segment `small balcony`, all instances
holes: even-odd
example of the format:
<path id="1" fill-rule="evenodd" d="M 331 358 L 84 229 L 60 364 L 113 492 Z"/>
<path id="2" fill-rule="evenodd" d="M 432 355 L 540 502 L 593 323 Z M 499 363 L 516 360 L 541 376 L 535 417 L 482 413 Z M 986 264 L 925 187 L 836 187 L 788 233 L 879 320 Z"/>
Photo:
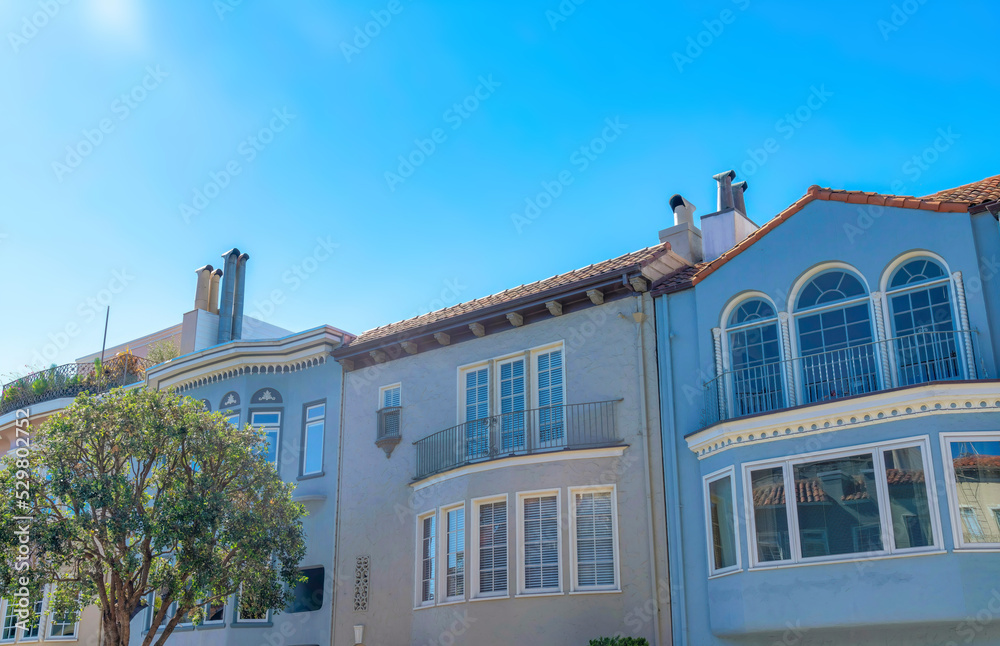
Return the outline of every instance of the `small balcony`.
<path id="1" fill-rule="evenodd" d="M 975 349 L 972 331 L 923 332 L 806 356 L 727 371 L 705 384 L 704 426 L 711 426 L 721 421 L 776 411 L 788 408 L 938 381 L 971 380 L 979 378 L 977 367 L 979 357 Z"/>
<path id="2" fill-rule="evenodd" d="M 19 409 L 56 399 L 73 397 L 84 391 L 94 394 L 106 392 L 113 388 L 131 385 L 145 379 L 145 370 L 154 364 L 149 360 L 129 354 L 120 354 L 101 363 L 74 363 L 57 366 L 21 377 L 3 386 L 0 395 L 0 415 Z"/>
<path id="3" fill-rule="evenodd" d="M 620 400 L 605 401 L 557 406 L 505 413 L 471 421 L 446 429 L 414 442 L 417 452 L 415 481 L 466 465 L 509 457 L 578 449 L 594 448 L 622 444 L 615 427 L 615 406 Z"/>

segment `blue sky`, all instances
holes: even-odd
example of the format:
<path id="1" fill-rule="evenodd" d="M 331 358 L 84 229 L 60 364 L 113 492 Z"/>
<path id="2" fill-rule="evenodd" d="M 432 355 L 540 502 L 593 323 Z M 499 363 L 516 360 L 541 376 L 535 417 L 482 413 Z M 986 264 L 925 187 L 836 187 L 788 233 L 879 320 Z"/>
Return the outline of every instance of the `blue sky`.
<path id="1" fill-rule="evenodd" d="M 0 5 L 0 259 L 4 267 L 0 329 L 0 375 L 71 360 L 100 348 L 104 303 L 111 303 L 109 346 L 172 325 L 193 306 L 195 270 L 234 246 L 249 253 L 247 312 L 294 331 L 326 323 L 355 332 L 529 282 L 657 243 L 657 231 L 672 223 L 666 199 L 680 191 L 704 214 L 714 211 L 714 174 L 732 168 L 751 184 L 746 198 L 751 217 L 763 223 L 804 193 L 809 184 L 920 195 L 997 174 L 997 44 L 979 32 L 1000 20 L 1000 8 L 991 3 L 895 2 L 766 4 L 757 0 L 720 0 L 703 3 L 613 3 L 602 0 L 447 4 L 422 0 L 281 3 L 246 0 L 158 3 L 135 0 L 7 0 Z"/>

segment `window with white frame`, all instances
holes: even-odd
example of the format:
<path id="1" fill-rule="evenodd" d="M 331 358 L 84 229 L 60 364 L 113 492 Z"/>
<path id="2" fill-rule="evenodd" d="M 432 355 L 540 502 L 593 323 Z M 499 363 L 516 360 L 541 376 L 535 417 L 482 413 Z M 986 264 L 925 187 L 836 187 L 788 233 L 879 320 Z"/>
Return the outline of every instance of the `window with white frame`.
<path id="1" fill-rule="evenodd" d="M 811 279 L 799 293 L 796 303 L 796 323 L 798 334 L 799 356 L 798 366 L 805 404 L 876 391 L 879 387 L 879 364 L 874 342 L 869 294 L 862 281 L 853 273 L 839 268 L 820 273 Z"/>
<path id="2" fill-rule="evenodd" d="M 898 554 L 931 549 L 941 543 L 931 494 L 930 473 L 926 466 L 927 446 L 923 439 L 906 442 L 858 447 L 854 449 L 792 458 L 773 464 L 744 465 L 748 509 L 752 509 L 750 535 L 751 555 L 756 566 L 854 557 L 858 555 Z"/>
<path id="3" fill-rule="evenodd" d="M 735 501 L 735 481 L 733 468 L 729 467 L 723 471 L 705 477 L 705 489 L 707 532 L 709 543 L 709 561 L 710 575 L 715 575 L 739 569 L 739 546 L 737 529 Z"/>
<path id="4" fill-rule="evenodd" d="M 487 457 L 489 453 L 489 432 L 490 426 L 488 418 L 490 414 L 489 393 L 489 367 L 484 367 L 465 371 L 463 395 L 464 401 L 464 415 L 466 442 L 466 458 L 471 459 Z"/>
<path id="5" fill-rule="evenodd" d="M 477 578 L 476 597 L 504 596 L 508 594 L 508 518 L 507 497 L 473 502 L 478 518 L 478 536 L 474 539 L 475 559 L 474 574 Z"/>
<path id="6" fill-rule="evenodd" d="M 990 433 L 975 433 L 966 435 L 942 434 L 951 507 L 957 518 L 953 518 L 957 548 L 1000 548 L 1000 434 Z"/>
<path id="7" fill-rule="evenodd" d="M 219 600 L 214 602 L 206 603 L 204 607 L 205 616 L 202 623 L 206 625 L 220 624 L 225 622 L 225 615 L 226 605 L 225 600 Z"/>
<path id="8" fill-rule="evenodd" d="M 7 599 L 3 601 L 4 609 L 2 629 L 0 629 L 0 641 L 14 641 L 17 634 L 17 624 L 18 620 L 17 609 L 17 605 L 15 601 L 11 599 Z"/>
<path id="9" fill-rule="evenodd" d="M 251 413 L 251 424 L 254 428 L 258 428 L 263 430 L 267 444 L 265 455 L 268 461 L 277 464 L 279 442 L 280 438 L 281 412 L 275 411 L 255 411 Z"/>
<path id="10" fill-rule="evenodd" d="M 60 613 L 54 612 L 50 615 L 48 633 L 48 638 L 71 638 L 76 636 L 78 624 L 78 613 L 74 611 Z"/>
<path id="11" fill-rule="evenodd" d="M 379 408 L 377 412 L 378 422 L 378 429 L 377 439 L 400 437 L 401 433 L 400 423 L 401 411 L 401 384 L 381 387 L 379 393 Z"/>
<path id="12" fill-rule="evenodd" d="M 728 319 L 726 329 L 729 346 L 729 383 L 722 384 L 731 394 L 734 416 L 742 416 L 775 410 L 785 405 L 779 335 L 778 319 L 774 307 L 762 298 L 753 297 L 743 302 L 733 310 Z"/>
<path id="13" fill-rule="evenodd" d="M 523 451 L 526 447 L 525 440 L 527 403 L 525 358 L 519 357 L 498 362 L 500 430 L 501 451 L 505 453 Z"/>
<path id="14" fill-rule="evenodd" d="M 301 471 L 302 475 L 315 475 L 323 472 L 323 460 L 325 425 L 325 402 L 312 405 L 306 405 L 304 413 L 303 446 Z"/>
<path id="15" fill-rule="evenodd" d="M 938 261 L 928 258 L 917 258 L 906 262 L 892 273 L 887 290 L 898 384 L 904 386 L 938 380 L 961 378 L 961 367 L 959 342 L 955 330 L 950 293 L 950 278 Z"/>
<path id="16" fill-rule="evenodd" d="M 43 609 L 43 598 L 39 598 L 33 605 L 32 613 L 26 625 L 27 628 L 23 630 L 19 641 L 36 641 L 39 637 L 41 620 Z"/>
<path id="17" fill-rule="evenodd" d="M 240 590 L 237 596 L 236 621 L 240 623 L 265 623 L 268 621 L 269 611 L 258 603 L 253 593 L 248 590 L 245 591 L 241 586 Z"/>
<path id="18" fill-rule="evenodd" d="M 465 509 L 464 505 L 443 510 L 443 518 L 445 526 L 445 570 L 446 586 L 445 601 L 464 599 L 466 586 L 466 538 Z"/>
<path id="19" fill-rule="evenodd" d="M 565 444 L 565 426 L 563 353 L 562 349 L 536 354 L 536 371 L 538 418 L 538 442 L 541 447 L 557 447 Z"/>
<path id="20" fill-rule="evenodd" d="M 573 589 L 577 591 L 600 590 L 614 590 L 618 588 L 617 519 L 616 488 L 612 486 L 576 488 L 569 489 L 572 518 L 570 523 L 571 535 L 570 544 L 573 550 Z"/>
<path id="21" fill-rule="evenodd" d="M 430 605 L 435 602 L 436 582 L 436 514 L 432 512 L 418 517 L 417 551 L 418 559 L 418 605 Z"/>
<path id="22" fill-rule="evenodd" d="M 522 594 L 557 592 L 561 590 L 560 557 L 561 529 L 560 524 L 559 491 L 541 493 L 519 494 L 519 525 L 521 529 L 519 536 L 519 555 L 521 559 L 519 566 L 519 575 L 520 590 Z"/>

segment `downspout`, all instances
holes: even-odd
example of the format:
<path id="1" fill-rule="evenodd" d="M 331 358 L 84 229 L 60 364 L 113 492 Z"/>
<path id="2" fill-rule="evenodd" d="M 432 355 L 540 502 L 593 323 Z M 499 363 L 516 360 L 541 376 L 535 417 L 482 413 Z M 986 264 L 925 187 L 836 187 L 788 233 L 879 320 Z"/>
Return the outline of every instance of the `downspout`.
<path id="1" fill-rule="evenodd" d="M 336 362 L 341 371 L 340 427 L 338 431 L 338 462 L 336 479 L 335 516 L 333 559 L 333 590 L 331 608 L 331 646 L 335 646 L 336 642 L 337 617 L 336 611 L 339 594 L 339 553 L 341 509 L 342 474 L 344 446 L 344 435 L 346 380 L 347 373 L 342 364 Z M 342 336 L 339 348 L 343 346 L 344 341 Z"/>
<path id="2" fill-rule="evenodd" d="M 663 384 L 664 404 L 661 408 L 661 431 L 665 440 L 662 447 L 670 447 L 669 464 L 670 475 L 665 474 L 665 482 L 669 477 L 670 487 L 665 486 L 665 495 L 671 499 L 666 506 L 667 515 L 668 563 L 671 591 L 670 598 L 672 625 L 675 646 L 687 645 L 686 599 L 683 593 L 684 564 L 681 546 L 680 499 L 679 461 L 677 454 L 676 430 L 674 422 L 674 394 L 671 328 L 669 314 L 669 296 L 663 295 L 659 300 L 656 322 L 658 328 L 662 319 L 662 329 L 658 333 L 658 340 L 662 340 L 662 353 L 658 353 L 659 375 Z M 668 457 L 664 456 L 666 471 Z"/>
<path id="3" fill-rule="evenodd" d="M 644 331 L 645 317 L 643 298 L 643 294 L 637 293 L 636 314 L 639 313 L 636 344 L 638 364 L 638 384 L 641 415 L 641 431 L 645 440 L 645 448 L 646 458 L 643 464 L 645 477 L 647 516 L 647 536 L 650 564 L 652 574 L 650 578 L 651 598 L 653 602 L 654 646 L 659 646 L 662 642 L 662 637 L 660 633 L 660 613 L 658 593 L 658 573 L 653 525 L 654 520 L 650 460 L 653 459 L 649 434 L 648 416 L 646 392 L 645 357 L 645 335 Z"/>

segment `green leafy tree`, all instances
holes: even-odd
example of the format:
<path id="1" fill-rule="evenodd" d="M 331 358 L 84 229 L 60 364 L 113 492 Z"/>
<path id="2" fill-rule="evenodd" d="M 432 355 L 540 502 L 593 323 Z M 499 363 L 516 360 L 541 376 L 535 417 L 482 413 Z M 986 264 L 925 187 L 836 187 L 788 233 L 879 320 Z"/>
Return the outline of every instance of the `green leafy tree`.
<path id="1" fill-rule="evenodd" d="M 589 641 L 589 646 L 649 646 L 648 641 L 644 638 L 616 636 L 617 637 L 605 637 Z"/>
<path id="2" fill-rule="evenodd" d="M 179 356 L 179 349 L 175 342 L 171 339 L 167 339 L 151 344 L 146 358 L 155 365 L 175 358 Z"/>
<path id="3" fill-rule="evenodd" d="M 4 458 L 0 470 L 0 595 L 10 596 L 26 592 L 35 600 L 48 583 L 52 610 L 70 613 L 96 603 L 103 617 L 104 646 L 127 646 L 130 635 L 130 620 L 154 597 L 151 627 L 141 644 L 161 646 L 184 617 L 200 623 L 206 603 L 224 603 L 229 595 L 240 594 L 242 611 L 258 613 L 287 606 L 301 577 L 297 567 L 305 552 L 301 519 L 305 508 L 291 500 L 293 485 L 284 483 L 264 456 L 265 439 L 259 431 L 231 426 L 221 415 L 204 412 L 200 401 L 138 388 L 96 396 L 81 394 L 63 413 L 46 421 L 35 433 L 29 450 Z"/>

